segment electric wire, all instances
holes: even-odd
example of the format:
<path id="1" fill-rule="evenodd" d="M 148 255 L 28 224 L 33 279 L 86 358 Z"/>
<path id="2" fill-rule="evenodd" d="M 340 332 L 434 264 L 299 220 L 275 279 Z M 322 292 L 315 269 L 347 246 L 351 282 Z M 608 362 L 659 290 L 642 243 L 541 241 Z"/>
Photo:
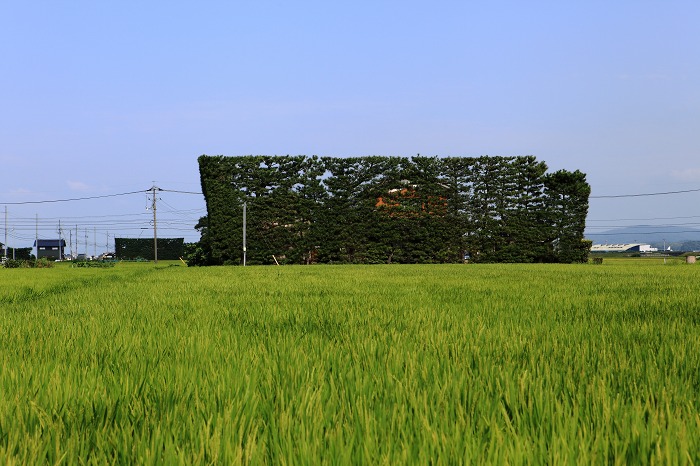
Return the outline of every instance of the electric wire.
<path id="1" fill-rule="evenodd" d="M 84 230 L 88 227 L 100 232 L 111 231 L 122 233 L 140 231 L 139 235 L 146 229 L 153 228 L 149 213 L 143 213 L 62 217 L 50 217 L 38 219 L 34 218 L 18 217 L 13 218 L 13 232 L 7 235 L 16 240 L 34 240 L 33 236 L 18 235 L 19 231 L 25 233 L 37 230 L 45 231 L 54 228 L 57 220 L 66 225 L 66 231 L 72 231 L 71 225 L 76 224 Z M 207 209 L 198 209 L 178 210 L 168 203 L 159 198 L 160 202 L 168 208 L 165 212 L 181 218 L 172 218 L 166 217 L 159 219 L 159 229 L 182 232 L 191 232 L 198 220 L 189 216 L 198 213 L 205 213 Z M 31 201 L 7 202 L 0 201 L 0 205 L 27 205 L 82 201 L 109 198 L 139 194 L 151 194 L 154 190 L 162 192 L 193 195 L 204 195 L 200 192 L 168 189 L 154 187 L 150 189 L 94 196 Z M 656 196 L 700 192 L 700 188 L 694 189 L 659 192 L 611 195 L 591 195 L 588 199 L 614 199 Z M 588 222 L 615 222 L 673 220 L 700 218 L 700 216 L 681 216 L 675 217 L 600 219 L 589 219 Z M 687 222 L 659 225 L 633 225 L 637 228 L 664 228 L 678 226 L 700 225 L 700 223 Z M 697 233 L 697 230 L 671 232 L 665 231 L 643 231 L 631 233 L 642 235 L 680 233 Z M 586 230 L 605 228 L 616 228 L 620 225 L 596 225 L 587 227 Z M 600 236 L 612 236 L 620 233 L 594 233 Z"/>
<path id="2" fill-rule="evenodd" d="M 690 233 L 700 233 L 698 230 L 689 230 L 685 231 L 661 231 L 639 232 L 625 232 L 626 235 L 643 235 L 666 234 Z M 594 233 L 595 236 L 618 236 L 622 233 L 618 232 L 614 232 L 610 233 Z"/>
<path id="3" fill-rule="evenodd" d="M 146 191 L 132 191 L 134 192 L 129 192 L 112 194 L 95 196 L 83 197 L 77 198 L 57 199 L 49 200 L 31 201 L 9 202 L 4 202 L 0 201 L 0 205 L 22 205 L 35 204 L 56 203 L 65 202 L 80 201 L 96 199 L 108 198 L 142 193 Z"/>
<path id="4" fill-rule="evenodd" d="M 104 246 L 102 242 L 91 237 L 98 235 L 109 234 L 108 239 L 121 236 L 128 237 L 140 237 L 145 230 L 153 229 L 153 220 L 150 212 L 122 214 L 45 217 L 11 217 L 12 227 L 7 233 L 7 237 L 14 243 L 21 242 L 33 242 L 38 237 L 46 236 L 47 232 L 54 236 L 58 230 L 61 237 L 65 237 L 75 232 L 76 242 L 83 244 L 87 243 L 90 248 Z M 158 222 L 159 230 L 173 234 L 194 235 L 197 231 L 194 227 L 198 220 L 191 217 L 206 212 L 205 208 L 178 209 L 159 198 L 168 208 L 163 210 L 163 215 L 159 216 Z M 154 190 L 164 191 L 160 188 L 154 187 L 146 190 L 142 190 L 102 195 L 70 198 L 48 199 L 36 201 L 6 202 L 0 201 L 0 205 L 21 205 L 44 204 L 109 198 L 137 194 L 152 194 Z M 202 194 L 188 191 L 166 190 L 168 192 L 188 194 Z M 84 232 L 86 242 L 78 240 L 82 237 Z"/>
<path id="5" fill-rule="evenodd" d="M 655 196 L 686 193 L 695 192 L 700 192 L 700 188 L 695 189 L 684 190 L 661 192 L 649 193 L 631 194 L 611 195 L 589 196 L 589 199 L 604 199 L 621 198 L 640 197 Z"/>
<path id="6" fill-rule="evenodd" d="M 629 218 L 607 219 L 587 219 L 587 222 L 608 222 L 631 221 L 642 221 L 665 220 L 685 219 L 696 218 L 700 218 L 700 215 L 695 215 L 691 216 L 687 216 L 667 217 L 645 218 Z"/>
<path id="7" fill-rule="evenodd" d="M 201 192 L 197 192 L 185 191 L 177 190 L 163 189 L 159 189 L 160 191 L 167 192 L 178 193 L 183 194 L 202 195 L 204 194 Z"/>

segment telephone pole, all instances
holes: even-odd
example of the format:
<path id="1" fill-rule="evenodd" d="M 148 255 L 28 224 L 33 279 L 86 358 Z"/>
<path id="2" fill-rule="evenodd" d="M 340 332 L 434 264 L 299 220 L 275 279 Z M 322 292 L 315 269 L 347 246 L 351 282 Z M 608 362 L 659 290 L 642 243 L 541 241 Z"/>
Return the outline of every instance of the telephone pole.
<path id="1" fill-rule="evenodd" d="M 61 222 L 59 218 L 58 225 L 58 259 L 62 261 L 64 257 L 64 249 L 62 246 L 61 238 L 62 238 Z"/>
<path id="2" fill-rule="evenodd" d="M 156 213 L 157 209 L 156 200 L 157 200 L 156 195 L 157 191 L 160 191 L 161 189 L 155 186 L 155 181 L 154 184 L 150 190 L 152 193 L 152 200 L 153 222 L 153 227 L 154 249 L 154 263 L 158 263 L 157 244 L 157 218 Z"/>
<path id="3" fill-rule="evenodd" d="M 5 226 L 4 233 L 5 231 L 4 240 L 4 257 L 7 258 L 7 237 L 8 233 L 7 220 L 8 219 L 7 215 L 7 206 L 5 206 Z"/>

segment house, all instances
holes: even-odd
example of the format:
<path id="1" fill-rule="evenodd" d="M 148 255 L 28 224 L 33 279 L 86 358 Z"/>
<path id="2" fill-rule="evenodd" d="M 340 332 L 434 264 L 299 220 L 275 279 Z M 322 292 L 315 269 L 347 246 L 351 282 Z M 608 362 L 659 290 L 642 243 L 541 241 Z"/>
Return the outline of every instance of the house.
<path id="1" fill-rule="evenodd" d="M 66 243 L 64 239 L 37 239 L 34 244 L 37 259 L 46 258 L 52 260 L 64 260 L 64 255 Z"/>

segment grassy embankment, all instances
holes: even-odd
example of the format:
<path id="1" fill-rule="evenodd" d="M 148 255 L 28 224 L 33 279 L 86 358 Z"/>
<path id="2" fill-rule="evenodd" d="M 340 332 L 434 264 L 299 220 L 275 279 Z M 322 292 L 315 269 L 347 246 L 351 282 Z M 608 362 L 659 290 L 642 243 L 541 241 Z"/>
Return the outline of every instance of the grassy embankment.
<path id="1" fill-rule="evenodd" d="M 371 464 L 483 462 L 592 463 L 700 462 L 700 309 L 696 295 L 700 266 L 658 261 L 607 261 L 602 265 L 359 266 L 191 268 L 122 263 L 111 269 L 0 269 L 0 462 L 75 464 L 88 461 L 134 463 L 361 463 Z"/>

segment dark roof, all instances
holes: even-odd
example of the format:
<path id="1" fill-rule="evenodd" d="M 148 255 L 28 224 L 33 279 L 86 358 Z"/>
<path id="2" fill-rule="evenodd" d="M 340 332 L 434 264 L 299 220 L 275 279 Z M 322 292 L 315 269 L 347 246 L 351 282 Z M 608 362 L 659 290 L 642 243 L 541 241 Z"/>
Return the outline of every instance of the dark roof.
<path id="1" fill-rule="evenodd" d="M 33 246 L 37 247 L 37 241 L 39 247 L 58 247 L 59 245 L 59 241 L 61 247 L 65 247 L 67 245 L 66 244 L 65 240 L 61 239 L 39 239 L 35 241 Z"/>

